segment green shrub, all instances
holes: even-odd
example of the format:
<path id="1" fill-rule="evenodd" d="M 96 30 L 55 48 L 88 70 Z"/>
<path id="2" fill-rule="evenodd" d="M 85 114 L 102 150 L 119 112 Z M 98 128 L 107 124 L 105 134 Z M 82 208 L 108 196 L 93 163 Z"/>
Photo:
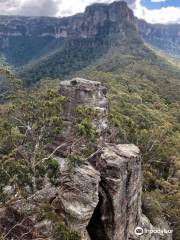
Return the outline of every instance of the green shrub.
<path id="1" fill-rule="evenodd" d="M 79 240 L 81 239 L 79 234 L 76 232 L 68 229 L 64 224 L 60 224 L 57 228 L 53 237 L 54 240 Z"/>
<path id="2" fill-rule="evenodd" d="M 153 197 L 150 193 L 144 193 L 143 196 L 142 200 L 143 204 L 143 206 L 142 204 L 144 214 L 149 218 L 152 224 L 156 224 L 156 219 L 160 217 L 162 217 L 163 214 L 162 209 L 159 202 L 154 198 Z"/>

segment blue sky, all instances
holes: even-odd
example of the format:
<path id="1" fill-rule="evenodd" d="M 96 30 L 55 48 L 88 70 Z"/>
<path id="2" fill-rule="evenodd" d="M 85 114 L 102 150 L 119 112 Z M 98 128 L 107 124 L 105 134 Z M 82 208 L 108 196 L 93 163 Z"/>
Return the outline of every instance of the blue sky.
<path id="1" fill-rule="evenodd" d="M 58 17 L 67 16 L 80 12 L 83 12 L 87 6 L 93 3 L 110 3 L 118 0 L 0 0 L 0 14 L 11 15 L 36 16 L 54 16 Z M 180 0 L 123 0 L 128 3 L 129 7 L 133 10 L 135 15 L 139 18 L 144 19 L 148 22 L 153 23 L 161 23 L 165 24 L 170 23 L 180 23 Z"/>
<path id="2" fill-rule="evenodd" d="M 131 7 L 134 11 L 135 15 L 139 18 L 145 19 L 147 22 L 154 23 L 161 23 L 165 24 L 178 23 L 180 24 L 180 0 L 125 0 L 128 1 L 133 1 L 133 4 L 130 5 Z"/>
<path id="3" fill-rule="evenodd" d="M 172 6 L 176 7 L 180 7 L 180 0 L 156 0 L 152 1 L 154 0 L 141 0 L 141 4 L 149 9 L 160 9 L 164 7 L 168 7 Z"/>

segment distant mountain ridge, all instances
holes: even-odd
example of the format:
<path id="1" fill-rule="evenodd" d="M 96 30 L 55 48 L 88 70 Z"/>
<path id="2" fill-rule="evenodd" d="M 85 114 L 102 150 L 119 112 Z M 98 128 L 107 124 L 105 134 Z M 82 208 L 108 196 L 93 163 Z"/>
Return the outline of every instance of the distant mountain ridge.
<path id="1" fill-rule="evenodd" d="M 94 38 L 101 34 L 106 34 L 106 30 L 112 33 L 117 32 L 117 28 L 123 29 L 121 25 L 123 23 L 131 24 L 135 29 L 135 19 L 131 10 L 127 8 L 127 5 L 123 2 L 115 2 L 111 5 L 103 4 L 95 4 L 86 8 L 85 14 L 78 14 L 72 17 L 60 18 L 36 17 L 14 17 L 0 16 L 0 50 L 6 55 L 7 59 L 12 65 L 19 66 L 23 65 L 34 59 L 44 55 L 54 49 L 61 47 L 65 41 L 75 39 L 87 39 Z"/>
<path id="2" fill-rule="evenodd" d="M 108 22 L 114 22 L 118 23 L 120 21 L 128 21 L 135 25 L 135 18 L 132 11 L 128 8 L 126 2 L 115 2 L 109 5 L 107 4 L 94 4 L 86 8 L 85 12 L 81 14 L 77 14 L 73 16 L 60 18 L 46 17 L 32 17 L 4 16 L 0 16 L 1 23 L 0 28 L 0 37 L 16 37 L 20 36 L 29 37 L 45 37 L 47 36 L 57 38 L 86 38 L 95 36 L 98 32 L 98 27 L 102 27 Z"/>
<path id="3" fill-rule="evenodd" d="M 170 25 L 173 27 L 158 25 L 153 25 L 137 19 L 134 15 L 132 10 L 128 8 L 127 3 L 118 1 L 110 4 L 94 4 L 86 8 L 86 12 L 69 17 L 62 18 L 36 17 L 0 16 L 0 50 L 4 57 L 4 61 L 8 63 L 16 69 L 19 75 L 24 81 L 26 85 L 30 85 L 42 79 L 51 78 L 59 78 L 63 79 L 97 63 L 103 59 L 104 64 L 103 71 L 112 71 L 127 67 L 131 69 L 131 65 L 137 63 L 142 64 L 137 68 L 142 68 L 141 71 L 144 71 L 143 62 L 154 68 L 158 67 L 158 71 L 167 69 L 165 61 L 158 58 L 154 52 L 144 45 L 144 41 L 151 44 L 155 47 L 160 48 L 173 55 L 179 56 L 179 25 Z M 176 76 L 175 72 L 171 68 L 172 78 Z M 147 71 L 147 77 L 151 79 Z"/>
<path id="4" fill-rule="evenodd" d="M 149 43 L 153 46 L 158 48 L 164 51 L 170 55 L 174 57 L 180 58 L 180 24 L 171 24 L 167 25 L 161 24 L 152 24 L 148 23 L 143 20 L 138 20 L 138 27 L 140 34 L 141 35 L 145 42 Z"/>

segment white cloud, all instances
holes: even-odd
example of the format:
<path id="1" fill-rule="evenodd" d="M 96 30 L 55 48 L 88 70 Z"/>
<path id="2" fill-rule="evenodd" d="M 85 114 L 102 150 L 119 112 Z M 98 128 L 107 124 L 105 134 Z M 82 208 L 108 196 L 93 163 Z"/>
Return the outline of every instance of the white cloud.
<path id="1" fill-rule="evenodd" d="M 113 2 L 113 0 L 0 0 L 0 14 L 23 15 L 42 16 L 66 16 L 74 14 L 78 12 L 83 12 L 86 6 L 96 2 L 101 3 L 103 2 L 108 3 Z M 155 9 L 151 10 L 141 5 L 141 0 L 125 0 L 129 5 L 134 11 L 134 12 L 137 17 L 142 18 L 151 23 L 180 23 L 180 8 L 171 6 L 172 7 L 166 7 L 159 9 Z M 167 0 L 151 0 L 152 2 L 165 1 Z"/>
<path id="2" fill-rule="evenodd" d="M 151 0 L 151 2 L 166 2 L 166 0 Z"/>
<path id="3" fill-rule="evenodd" d="M 136 0 L 136 5 L 134 9 L 134 11 L 135 15 L 139 18 L 145 19 L 147 22 L 154 23 L 161 23 L 165 24 L 170 23 L 180 23 L 180 8 L 171 6 L 172 7 L 165 7 L 158 9 L 154 9 L 152 10 L 142 6 L 140 0 Z"/>
<path id="4" fill-rule="evenodd" d="M 58 2 L 61 2 L 61 0 L 0 0 L 0 13 L 4 14 L 15 15 L 25 15 L 36 16 L 52 16 L 56 14 L 58 10 L 57 6 Z"/>
<path id="5" fill-rule="evenodd" d="M 59 9 L 56 15 L 57 16 L 66 16 L 74 14 L 81 12 L 83 12 L 87 6 L 97 2 L 100 3 L 110 3 L 114 1 L 115 0 L 61 0 L 59 4 L 58 5 L 58 9 Z M 135 0 L 130 0 L 133 1 Z"/>

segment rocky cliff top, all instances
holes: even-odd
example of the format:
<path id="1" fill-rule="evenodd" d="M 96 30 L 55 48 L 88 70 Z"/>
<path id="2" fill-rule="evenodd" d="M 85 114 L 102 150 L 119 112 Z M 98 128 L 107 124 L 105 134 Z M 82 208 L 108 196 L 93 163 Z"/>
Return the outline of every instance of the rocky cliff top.
<path id="1" fill-rule="evenodd" d="M 94 109 L 101 113 L 101 120 L 108 110 L 108 102 L 106 96 L 106 89 L 100 82 L 92 81 L 80 78 L 75 78 L 69 81 L 62 81 L 59 88 L 59 93 L 62 95 L 67 97 L 68 99 L 65 105 L 64 110 L 64 118 L 67 120 L 72 120 L 73 117 L 75 113 L 75 111 L 78 106 L 89 107 Z"/>
<path id="2" fill-rule="evenodd" d="M 62 81 L 60 85 L 60 90 L 63 86 L 67 87 L 71 87 L 69 88 L 75 87 L 77 89 L 81 89 L 88 90 L 92 91 L 98 88 L 102 88 L 102 84 L 100 82 L 96 81 L 87 80 L 82 78 L 75 78 L 69 81 L 69 80 Z"/>

